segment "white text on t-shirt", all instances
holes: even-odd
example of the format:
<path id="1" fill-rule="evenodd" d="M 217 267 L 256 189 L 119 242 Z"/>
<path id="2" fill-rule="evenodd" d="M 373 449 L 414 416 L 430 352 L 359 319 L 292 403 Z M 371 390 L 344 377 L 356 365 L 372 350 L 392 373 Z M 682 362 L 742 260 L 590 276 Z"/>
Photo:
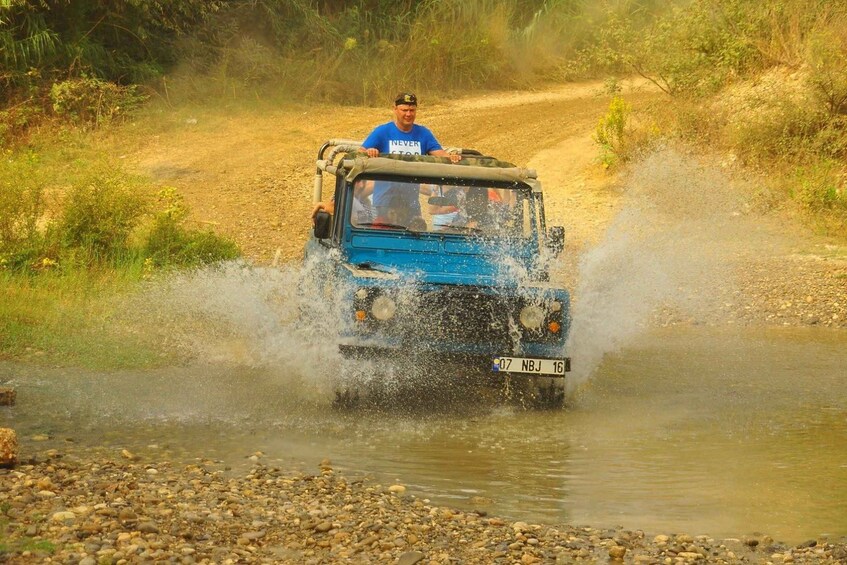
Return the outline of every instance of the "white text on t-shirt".
<path id="1" fill-rule="evenodd" d="M 422 155 L 421 144 L 419 141 L 405 140 L 389 140 L 389 153 L 393 154 Z"/>

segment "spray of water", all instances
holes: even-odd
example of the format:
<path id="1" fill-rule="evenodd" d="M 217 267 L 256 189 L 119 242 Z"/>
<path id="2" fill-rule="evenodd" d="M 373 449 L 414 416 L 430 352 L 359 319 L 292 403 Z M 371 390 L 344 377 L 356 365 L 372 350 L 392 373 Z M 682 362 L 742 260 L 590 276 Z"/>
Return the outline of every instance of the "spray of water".
<path id="1" fill-rule="evenodd" d="M 715 321 L 721 298 L 732 292 L 732 265 L 737 252 L 749 237 L 749 225 L 743 192 L 728 179 L 719 168 L 702 165 L 689 156 L 666 147 L 649 155 L 633 166 L 626 180 L 623 206 L 600 244 L 586 252 L 580 259 L 578 284 L 575 290 L 573 320 L 568 349 L 575 363 L 568 391 L 573 392 L 591 376 L 606 355 L 625 347 L 654 323 L 686 322 L 699 323 Z"/>
<path id="2" fill-rule="evenodd" d="M 269 370 L 287 385 L 301 385 L 322 390 L 326 388 L 327 375 L 337 371 L 340 358 L 330 330 L 338 314 L 332 311 L 332 301 L 320 284 L 320 275 L 314 265 L 293 264 L 280 267 L 260 267 L 234 262 L 154 281 L 141 293 L 134 297 L 126 307 L 131 316 L 143 317 L 146 325 L 157 329 L 165 346 L 180 353 L 193 363 Z"/>
<path id="3" fill-rule="evenodd" d="M 400 390 L 418 373 L 427 369 L 417 359 L 398 365 L 375 361 L 344 359 L 338 349 L 338 332 L 348 307 L 342 296 L 351 296 L 352 290 L 332 276 L 331 261 L 316 260 L 279 267 L 258 267 L 235 262 L 154 281 L 126 307 L 131 316 L 143 315 L 149 327 L 158 328 L 163 343 L 197 365 L 209 367 L 208 375 L 220 374 L 222 368 L 231 367 L 233 376 L 251 372 L 250 386 L 256 386 L 256 375 L 262 375 L 275 390 L 271 395 L 296 403 L 326 404 L 334 400 L 336 392 L 379 389 L 387 393 Z M 412 282 L 397 294 L 398 310 L 409 317 L 421 307 Z M 207 402 L 216 405 L 214 389 L 221 386 L 210 382 L 209 390 L 204 392 Z M 225 395 L 232 398 L 233 392 L 227 383 Z"/>

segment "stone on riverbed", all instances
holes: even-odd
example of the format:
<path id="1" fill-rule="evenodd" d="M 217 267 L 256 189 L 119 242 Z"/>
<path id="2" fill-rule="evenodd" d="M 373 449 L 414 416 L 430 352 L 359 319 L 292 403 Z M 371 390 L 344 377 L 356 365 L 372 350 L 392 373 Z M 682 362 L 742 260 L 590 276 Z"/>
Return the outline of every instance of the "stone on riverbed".
<path id="1" fill-rule="evenodd" d="M 623 560 L 624 557 L 627 551 L 626 547 L 615 545 L 610 547 L 608 552 L 609 556 L 612 560 Z"/>
<path id="2" fill-rule="evenodd" d="M 412 551 L 404 553 L 400 556 L 396 562 L 396 565 L 414 565 L 420 562 L 425 558 L 425 554 L 421 552 L 417 551 Z"/>
<path id="3" fill-rule="evenodd" d="M 6 428 L 0 428 L 0 467 L 13 466 L 17 461 L 17 453 L 18 447 L 16 434 L 14 430 Z"/>
<path id="4" fill-rule="evenodd" d="M 0 387 L 0 406 L 11 406 L 15 405 L 16 397 L 16 391 L 10 388 Z"/>

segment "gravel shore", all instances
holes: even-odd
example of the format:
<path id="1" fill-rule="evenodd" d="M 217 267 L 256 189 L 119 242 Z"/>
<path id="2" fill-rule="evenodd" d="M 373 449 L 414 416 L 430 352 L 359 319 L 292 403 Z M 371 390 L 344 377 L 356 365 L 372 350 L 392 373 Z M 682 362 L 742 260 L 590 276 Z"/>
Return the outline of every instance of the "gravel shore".
<path id="1" fill-rule="evenodd" d="M 734 539 L 715 539 L 675 532 L 653 533 L 558 524 L 533 524 L 430 505 L 428 500 L 409 495 L 403 485 L 382 485 L 338 476 L 326 460 L 317 465 L 313 475 L 267 467 L 257 454 L 251 467 L 238 473 L 215 461 L 200 461 L 187 465 L 141 459 L 131 453 L 86 452 L 71 453 L 49 450 L 33 455 L 13 469 L 0 469 L 0 563 L 69 563 L 85 565 L 136 563 L 280 563 L 315 564 L 348 563 L 449 564 L 614 562 L 644 564 L 705 563 L 847 563 L 847 541 L 811 540 L 790 548 L 764 535 Z"/>

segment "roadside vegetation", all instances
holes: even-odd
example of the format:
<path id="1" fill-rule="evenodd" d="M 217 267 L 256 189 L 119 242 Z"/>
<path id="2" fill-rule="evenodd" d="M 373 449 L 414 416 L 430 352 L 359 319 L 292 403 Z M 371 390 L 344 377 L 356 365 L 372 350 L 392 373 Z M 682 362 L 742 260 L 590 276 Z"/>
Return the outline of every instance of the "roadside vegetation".
<path id="1" fill-rule="evenodd" d="M 4 355 L 99 366 L 147 365 L 159 361 L 159 356 L 138 337 L 109 327 L 108 320 L 113 314 L 111 298 L 142 280 L 176 268 L 190 268 L 240 256 L 236 243 L 208 231 L 193 228 L 186 222 L 188 211 L 175 189 L 165 187 L 150 195 L 150 182 L 130 173 L 99 155 L 73 154 L 67 147 L 57 156 L 56 149 L 6 151 L 0 161 L 0 284 L 4 290 L 0 304 L 0 350 Z"/>
<path id="2" fill-rule="evenodd" d="M 706 147 L 771 179 L 761 205 L 794 208 L 822 232 L 847 238 L 847 0 L 425 0 L 352 0 L 175 0 L 170 2 L 69 0 L 0 0 L 0 280 L 0 357 L 41 355 L 53 361 L 119 365 L 154 363 L 157 356 L 143 343 L 122 359 L 133 339 L 101 330 L 109 308 L 103 297 L 118 294 L 159 273 L 238 257 L 234 242 L 193 225 L 178 192 L 126 170 L 106 148 L 128 120 L 142 123 L 152 108 L 169 110 L 196 105 L 253 101 L 385 105 L 391 92 L 410 87 L 432 99 L 488 89 L 524 89 L 589 78 L 606 80 L 611 104 L 595 130 L 600 163 L 607 168 L 619 167 L 653 144 L 670 137 Z M 617 81 L 637 74 L 647 79 L 667 96 L 656 107 L 637 107 L 622 94 Z"/>
<path id="3" fill-rule="evenodd" d="M 615 77 L 634 73 L 647 79 L 668 96 L 659 107 L 634 111 L 618 94 L 613 79 L 609 84 L 613 98 L 606 115 L 600 119 L 595 137 L 602 150 L 601 160 L 608 167 L 626 161 L 659 139 L 676 138 L 719 154 L 769 179 L 759 202 L 764 207 L 790 207 L 800 212 L 813 227 L 824 233 L 847 238 L 847 21 L 847 2 L 840 0 L 767 0 L 760 2 L 744 0 L 693 0 L 671 3 L 646 24 L 625 18 L 610 17 L 599 27 L 598 41 L 580 52 L 577 60 L 586 73 Z"/>

